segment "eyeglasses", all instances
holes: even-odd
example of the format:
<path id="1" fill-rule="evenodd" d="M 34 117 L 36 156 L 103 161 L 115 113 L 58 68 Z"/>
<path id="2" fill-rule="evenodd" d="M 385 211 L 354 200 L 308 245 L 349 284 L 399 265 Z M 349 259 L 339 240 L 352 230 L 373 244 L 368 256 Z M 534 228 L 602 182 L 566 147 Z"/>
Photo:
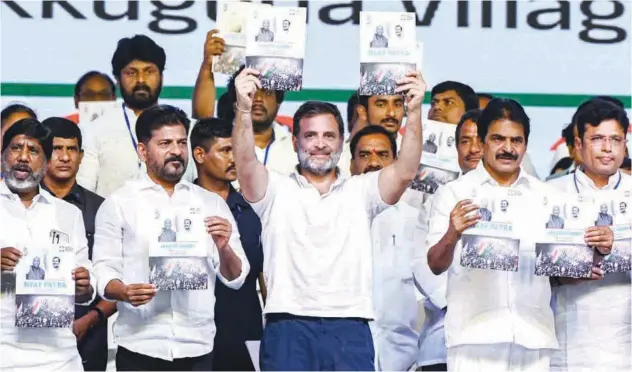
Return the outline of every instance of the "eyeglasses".
<path id="1" fill-rule="evenodd" d="M 603 136 L 594 136 L 588 139 L 593 147 L 602 148 L 604 144 L 609 143 L 614 148 L 622 148 L 625 143 L 625 138 L 618 136 L 607 137 Z"/>

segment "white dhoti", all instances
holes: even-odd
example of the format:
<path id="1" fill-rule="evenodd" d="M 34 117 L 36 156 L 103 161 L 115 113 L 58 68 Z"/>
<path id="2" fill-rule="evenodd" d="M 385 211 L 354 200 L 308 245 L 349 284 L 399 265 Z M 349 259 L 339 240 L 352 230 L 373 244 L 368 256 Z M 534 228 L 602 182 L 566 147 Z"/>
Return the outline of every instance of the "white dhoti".
<path id="1" fill-rule="evenodd" d="M 479 371 L 484 372 L 491 371 L 516 372 L 529 371 L 538 372 L 549 371 L 551 349 L 527 349 L 517 344 L 505 343 L 499 344 L 461 345 L 449 348 L 447 352 L 447 361 L 448 371 L 453 371 L 474 372 Z"/>

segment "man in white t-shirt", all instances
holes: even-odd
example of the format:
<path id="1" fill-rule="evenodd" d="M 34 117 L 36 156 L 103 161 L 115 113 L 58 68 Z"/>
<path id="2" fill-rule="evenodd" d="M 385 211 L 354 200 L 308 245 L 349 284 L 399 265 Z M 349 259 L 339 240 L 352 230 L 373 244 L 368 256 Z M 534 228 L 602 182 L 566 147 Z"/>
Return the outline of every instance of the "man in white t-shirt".
<path id="1" fill-rule="evenodd" d="M 341 177 L 336 166 L 343 147 L 344 124 L 336 105 L 322 102 L 305 102 L 294 115 L 294 144 L 298 154 L 299 165 L 290 177 L 267 170 L 255 155 L 252 117 L 255 97 L 260 83 L 257 70 L 244 69 L 235 80 L 237 96 L 235 128 L 233 134 L 235 165 L 243 194 L 260 217 L 263 227 L 264 273 L 268 294 L 265 311 L 267 321 L 260 350 L 261 370 L 374 370 L 374 349 L 368 321 L 374 318 L 372 298 L 372 257 L 370 235 L 370 225 L 374 217 L 390 205 L 396 204 L 415 174 L 421 157 L 421 106 L 426 86 L 419 73 L 412 73 L 398 82 L 397 92 L 405 93 L 409 109 L 409 127 L 404 137 L 398 159 L 391 165 L 379 171 L 349 178 Z"/>

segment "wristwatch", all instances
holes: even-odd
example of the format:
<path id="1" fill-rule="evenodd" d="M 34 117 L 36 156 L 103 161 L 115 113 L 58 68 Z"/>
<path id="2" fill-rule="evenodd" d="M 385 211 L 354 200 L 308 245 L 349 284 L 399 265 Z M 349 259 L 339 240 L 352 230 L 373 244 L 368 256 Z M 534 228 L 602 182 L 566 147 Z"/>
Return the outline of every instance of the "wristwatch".
<path id="1" fill-rule="evenodd" d="M 99 323 L 103 322 L 106 319 L 104 314 L 102 310 L 100 308 L 96 307 L 95 307 L 90 310 L 95 311 L 96 311 L 98 315 Z"/>

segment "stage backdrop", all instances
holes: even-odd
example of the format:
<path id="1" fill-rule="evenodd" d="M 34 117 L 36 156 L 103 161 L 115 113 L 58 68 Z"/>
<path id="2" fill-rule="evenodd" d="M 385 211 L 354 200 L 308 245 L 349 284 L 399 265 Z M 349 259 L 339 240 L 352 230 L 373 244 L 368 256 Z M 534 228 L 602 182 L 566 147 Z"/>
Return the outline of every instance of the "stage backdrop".
<path id="1" fill-rule="evenodd" d="M 448 79 L 468 83 L 477 91 L 518 99 L 527 109 L 532 121 L 529 151 L 542 177 L 548 170 L 552 154 L 549 150 L 559 137 L 561 129 L 569 120 L 578 103 L 590 96 L 601 94 L 614 95 L 623 100 L 628 109 L 631 105 L 631 1 L 392 1 L 317 1 L 267 2 L 279 6 L 300 5 L 308 8 L 308 28 L 303 91 L 290 94 L 280 110 L 283 115 L 291 115 L 299 104 L 308 98 L 336 102 L 343 111 L 346 101 L 359 82 L 359 10 L 411 11 L 417 14 L 417 39 L 423 42 L 423 73 L 430 86 Z M 14 101 L 25 102 L 33 106 L 41 116 L 62 115 L 73 111 L 72 88 L 78 77 L 89 69 L 111 73 L 111 57 L 119 38 L 146 33 L 167 50 L 167 65 L 164 78 L 163 102 L 175 104 L 189 112 L 191 92 L 201 60 L 206 32 L 214 27 L 217 3 L 210 1 L 30 1 L 1 1 L 0 8 L 2 59 L 0 69 L 2 106 Z M 218 78 L 218 86 L 225 86 L 225 78 Z"/>

